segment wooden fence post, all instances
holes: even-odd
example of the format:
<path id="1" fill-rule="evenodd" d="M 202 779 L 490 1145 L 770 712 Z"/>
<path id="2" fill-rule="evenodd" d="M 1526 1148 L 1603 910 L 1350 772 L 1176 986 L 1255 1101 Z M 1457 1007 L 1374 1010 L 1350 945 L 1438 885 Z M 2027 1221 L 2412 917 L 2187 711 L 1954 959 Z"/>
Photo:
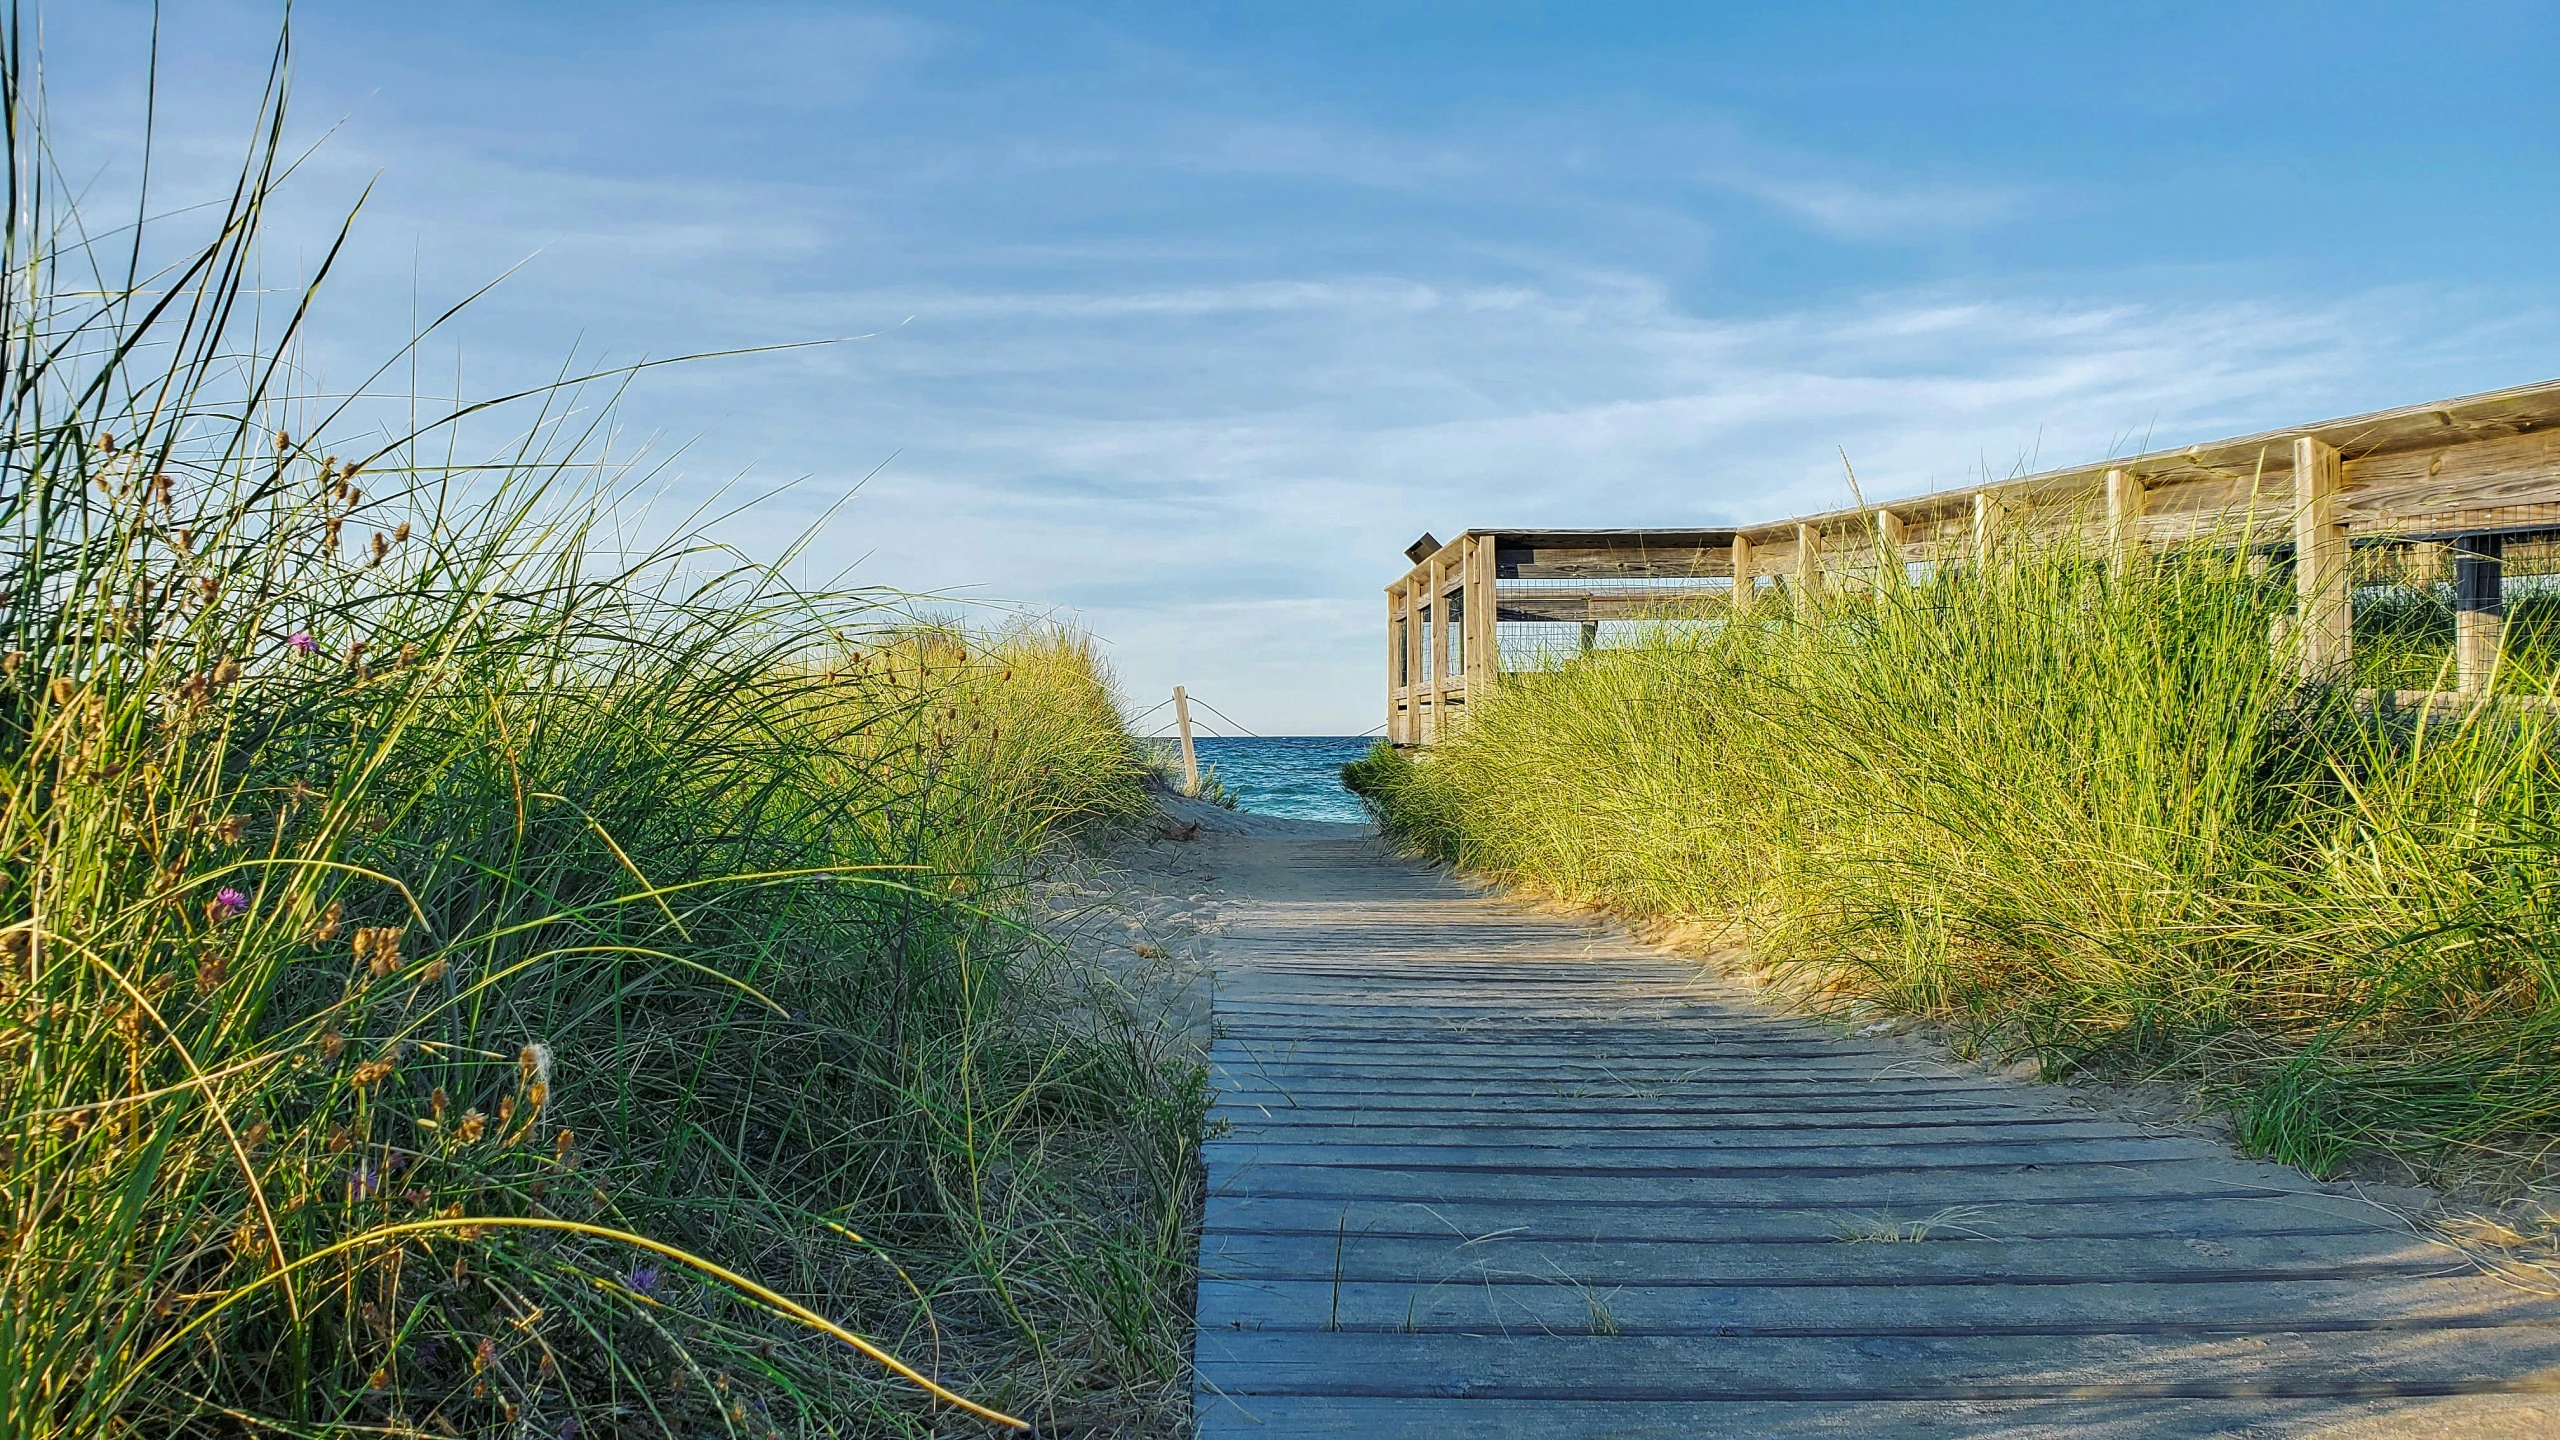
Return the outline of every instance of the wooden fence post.
<path id="1" fill-rule="evenodd" d="M 1388 711 L 1386 737 L 1390 745 L 1406 745 L 1399 694 L 1404 646 L 1402 611 L 1406 585 L 1400 580 L 1387 588 L 1386 685 Z"/>
<path id="2" fill-rule="evenodd" d="M 1185 777 L 1183 795 L 1196 796 L 1199 789 L 1199 773 L 1194 744 L 1192 726 L 1185 688 L 1178 685 L 1172 691 Z"/>
<path id="3" fill-rule="evenodd" d="M 1424 743 L 1434 743 L 1442 736 L 1447 684 L 1448 636 L 1448 607 L 1445 594 L 1445 568 L 1436 551 L 1426 564 L 1428 595 L 1431 607 L 1427 651 L 1431 702 Z"/>
<path id="4" fill-rule="evenodd" d="M 1421 572 L 1418 568 L 1405 579 L 1405 663 L 1406 701 L 1405 718 L 1406 744 L 1417 746 L 1425 742 L 1422 722 L 1424 697 L 1425 654 L 1424 650 L 1425 628 Z"/>
<path id="5" fill-rule="evenodd" d="M 1473 636 L 1474 659 L 1469 680 L 1469 701 L 1471 705 L 1495 685 L 1500 669 L 1496 589 L 1498 536 L 1479 536 L 1470 570 L 1465 609 Z"/>
<path id="6" fill-rule="evenodd" d="M 2005 505 L 1988 491 L 1976 493 L 1974 497 L 1973 530 L 1974 549 L 1977 564 L 1987 568 L 2006 521 Z"/>
<path id="7" fill-rule="evenodd" d="M 1452 624 L 1450 628 L 1451 656 L 1450 675 L 1463 692 L 1473 669 L 1472 626 L 1475 618 L 1469 603 L 1476 545 L 1472 537 L 1462 536 L 1457 542 L 1459 554 L 1455 569 L 1448 579 L 1455 592 L 1451 597 Z"/>
<path id="8" fill-rule="evenodd" d="M 2352 625 L 2348 535 L 2339 511 L 2340 457 L 2337 448 L 2306 435 L 2294 441 L 2295 521 L 2295 574 L 2299 607 L 2296 635 L 2303 672 L 2307 678 L 2327 678 L 2344 669 L 2350 661 Z"/>
<path id="9" fill-rule="evenodd" d="M 2145 486 L 2126 469 L 2109 469 L 2106 473 L 2107 545 L 2115 572 L 2120 575 L 2129 574 L 2140 553 L 2142 544 L 2140 528 L 2147 492 Z"/>
<path id="10" fill-rule="evenodd" d="M 1755 565 L 1752 554 L 1752 544 L 1746 535 L 1738 533 L 1732 539 L 1731 556 L 1733 576 L 1733 589 L 1730 601 L 1732 614 L 1737 617 L 1747 613 L 1754 602 L 1756 585 Z"/>
<path id="11" fill-rule="evenodd" d="M 1900 583 L 1908 579 L 1905 556 L 1907 528 L 1901 517 L 1891 510 L 1881 508 L 1874 512 L 1875 542 L 1877 550 L 1877 581 L 1880 587 Z"/>
<path id="12" fill-rule="evenodd" d="M 2481 693 L 2489 688 L 2501 647 L 2503 624 L 2503 535 L 2473 534 L 2459 537 L 2453 545 L 2455 569 L 2456 668 L 2460 692 Z"/>
<path id="13" fill-rule="evenodd" d="M 1807 599 L 1820 596 L 1823 583 L 1820 548 L 1821 540 L 1820 532 L 1810 524 L 1798 523 L 1797 530 L 1796 586 Z"/>

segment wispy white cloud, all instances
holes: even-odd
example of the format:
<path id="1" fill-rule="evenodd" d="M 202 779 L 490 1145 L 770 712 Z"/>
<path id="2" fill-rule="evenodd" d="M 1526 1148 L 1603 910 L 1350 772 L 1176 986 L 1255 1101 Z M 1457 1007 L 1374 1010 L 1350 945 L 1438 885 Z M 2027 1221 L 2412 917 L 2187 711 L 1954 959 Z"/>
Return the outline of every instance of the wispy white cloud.
<path id="1" fill-rule="evenodd" d="M 1712 182 L 1767 203 L 1786 214 L 1830 234 L 1854 240 L 1891 241 L 1980 228 L 2018 219 L 2032 212 L 2033 194 L 2023 187 L 1994 187 L 1949 183 L 1931 185 L 1862 183 L 1838 172 L 1836 166 L 1816 159 L 1785 171 L 1729 163 L 1708 170 Z"/>

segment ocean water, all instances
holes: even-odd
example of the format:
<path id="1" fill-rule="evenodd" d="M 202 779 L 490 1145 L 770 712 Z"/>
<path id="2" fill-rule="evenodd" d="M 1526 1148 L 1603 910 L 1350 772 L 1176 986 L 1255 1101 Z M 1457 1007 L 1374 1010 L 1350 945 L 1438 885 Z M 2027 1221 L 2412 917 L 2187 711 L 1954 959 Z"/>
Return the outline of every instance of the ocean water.
<path id="1" fill-rule="evenodd" d="M 1373 741 L 1364 737 L 1322 737 L 1224 738 L 1200 737 L 1195 740 L 1195 752 L 1204 772 L 1213 768 L 1220 782 L 1237 797 L 1240 810 L 1301 819 L 1365 823 L 1369 818 L 1357 798 L 1341 786 L 1340 767 L 1366 753 Z M 1178 761 L 1178 751 L 1168 742 L 1166 748 Z"/>

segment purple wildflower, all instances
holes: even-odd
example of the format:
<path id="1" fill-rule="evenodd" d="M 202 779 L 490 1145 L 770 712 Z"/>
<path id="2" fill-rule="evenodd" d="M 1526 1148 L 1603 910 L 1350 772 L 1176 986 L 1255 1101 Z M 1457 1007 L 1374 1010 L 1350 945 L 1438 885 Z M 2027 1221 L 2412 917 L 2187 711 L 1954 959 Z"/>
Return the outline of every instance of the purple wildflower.
<path id="1" fill-rule="evenodd" d="M 560 1440 L 575 1440 L 582 1428 L 578 1418 L 573 1415 L 564 1420 L 557 1433 Z"/>
<path id="2" fill-rule="evenodd" d="M 372 1198 L 379 1190 L 382 1176 L 369 1164 L 358 1164 L 347 1174 L 350 1198 L 359 1200 Z"/>
<path id="3" fill-rule="evenodd" d="M 289 647 L 303 654 L 317 653 L 318 643 L 308 631 L 297 631 L 288 636 L 286 643 Z"/>
<path id="4" fill-rule="evenodd" d="M 214 899 L 214 906 L 220 913 L 221 918 L 234 918 L 245 912 L 249 905 L 249 897 L 238 888 L 224 887 L 218 891 Z"/>
<path id="5" fill-rule="evenodd" d="M 644 1296 L 653 1296 L 660 1280 L 660 1269 L 655 1266 L 639 1266 L 630 1271 L 625 1278 L 625 1285 L 635 1293 Z"/>

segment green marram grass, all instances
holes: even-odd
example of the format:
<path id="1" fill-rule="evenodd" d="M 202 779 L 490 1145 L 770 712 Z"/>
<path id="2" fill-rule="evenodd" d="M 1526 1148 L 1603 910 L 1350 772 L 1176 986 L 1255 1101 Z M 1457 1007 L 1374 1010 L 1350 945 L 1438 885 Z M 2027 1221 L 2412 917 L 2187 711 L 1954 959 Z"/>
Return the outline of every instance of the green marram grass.
<path id="1" fill-rule="evenodd" d="M 1181 1409 L 1202 1074 L 1187 1053 L 1092 991 L 1017 917 L 1042 857 L 1144 811 L 1145 764 L 1085 643 L 1039 627 L 977 634 L 911 621 L 892 595 L 806 592 L 686 530 L 635 555 L 610 530 L 646 498 L 604 466 L 576 385 L 522 396 L 518 447 L 468 467 L 433 454 L 446 423 L 380 434 L 288 391 L 303 309 L 281 321 L 251 295 L 260 218 L 280 175 L 283 55 L 236 191 L 170 225 L 94 234 L 58 200 L 22 17 L 9 17 L 0 69 L 11 143 L 0 344 L 0 1435 L 34 1437 L 217 1435 L 753 1436 L 953 1433 L 980 1424 L 893 1374 L 855 1342 L 1051 1433 L 1156 1433 Z"/>
<path id="2" fill-rule="evenodd" d="M 2450 1160 L 2538 1158 L 2560 1127 L 2560 856 L 2552 712 L 2528 705 L 2408 707 L 2359 699 L 2358 681 L 2305 686 L 2282 638 L 2291 592 L 2226 546 L 2158 554 L 2125 575 L 2076 550 L 2020 544 L 1986 562 L 1882 575 L 1814 599 L 1765 593 L 1739 622 L 1718 613 L 1655 625 L 1634 643 L 1509 676 L 1455 736 L 1417 761 L 1382 747 L 1347 773 L 1393 834 L 1422 853 L 1588 905 L 1712 926 L 1816 1004 L 1875 1006 L 1945 1021 L 1967 1049 L 2040 1058 L 2050 1072 L 2102 1062 L 2179 1070 L 2236 1110 L 2249 1143 L 2324 1172 L 2375 1148 Z M 2399 667 L 2360 683 L 2442 684 L 2415 601 L 2371 606 L 2367 663 Z"/>

